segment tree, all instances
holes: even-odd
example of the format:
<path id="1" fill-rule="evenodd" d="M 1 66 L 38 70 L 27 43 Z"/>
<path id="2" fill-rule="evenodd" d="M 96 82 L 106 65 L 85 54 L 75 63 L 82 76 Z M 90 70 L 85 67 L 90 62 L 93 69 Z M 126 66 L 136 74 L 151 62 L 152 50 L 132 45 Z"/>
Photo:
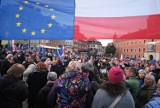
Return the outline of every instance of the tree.
<path id="1" fill-rule="evenodd" d="M 106 48 L 106 54 L 110 54 L 114 55 L 116 51 L 116 48 L 113 43 L 109 43 Z"/>

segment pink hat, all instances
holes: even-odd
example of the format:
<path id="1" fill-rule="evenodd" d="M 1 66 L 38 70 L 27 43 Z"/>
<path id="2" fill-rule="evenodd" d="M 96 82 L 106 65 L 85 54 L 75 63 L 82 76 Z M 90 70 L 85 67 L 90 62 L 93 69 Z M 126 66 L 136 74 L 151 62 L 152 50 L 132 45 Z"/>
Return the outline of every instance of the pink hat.
<path id="1" fill-rule="evenodd" d="M 119 67 L 112 67 L 109 71 L 108 77 L 110 82 L 114 84 L 118 84 L 122 82 L 121 81 L 123 80 L 123 72 L 121 68 Z"/>

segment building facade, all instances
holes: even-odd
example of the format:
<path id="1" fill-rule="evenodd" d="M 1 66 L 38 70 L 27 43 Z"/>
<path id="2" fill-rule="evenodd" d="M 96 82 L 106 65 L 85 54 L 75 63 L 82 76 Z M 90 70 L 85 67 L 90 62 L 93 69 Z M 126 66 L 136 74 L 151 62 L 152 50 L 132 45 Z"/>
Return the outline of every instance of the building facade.
<path id="1" fill-rule="evenodd" d="M 158 56 L 155 55 L 158 55 L 156 54 L 160 52 L 160 39 L 135 39 L 131 40 L 113 40 L 113 44 L 115 45 L 116 49 L 115 57 L 116 55 L 119 59 L 120 58 L 122 54 L 124 56 L 122 57 L 127 57 L 132 58 L 136 57 L 137 58 L 145 58 L 150 59 L 150 57 L 151 55 L 158 60 L 160 58 L 159 54 Z M 155 42 L 155 47 L 154 45 L 155 50 L 154 51 L 150 51 L 149 48 L 149 43 L 151 42 Z"/>
<path id="2" fill-rule="evenodd" d="M 95 50 L 96 48 L 97 54 L 98 55 L 104 55 L 105 53 L 105 47 L 102 46 L 101 42 L 97 41 L 88 41 L 88 49 L 91 50 Z"/>

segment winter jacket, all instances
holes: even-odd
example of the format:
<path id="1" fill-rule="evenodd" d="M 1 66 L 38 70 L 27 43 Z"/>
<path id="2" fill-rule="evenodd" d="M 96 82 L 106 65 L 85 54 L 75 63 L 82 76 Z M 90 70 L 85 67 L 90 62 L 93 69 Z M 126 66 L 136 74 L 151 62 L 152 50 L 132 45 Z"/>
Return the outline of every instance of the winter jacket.
<path id="1" fill-rule="evenodd" d="M 26 82 L 27 82 L 29 74 L 34 73 L 32 72 L 36 72 L 36 64 L 34 63 L 32 64 L 30 64 L 24 72 L 23 75 L 23 82 L 24 80 L 26 84 L 28 85 Z"/>
<path id="2" fill-rule="evenodd" d="M 138 108 L 144 108 L 144 105 L 151 99 L 153 94 L 155 91 L 155 86 L 142 86 L 142 88 L 141 88 L 137 98 L 137 102 L 136 102 L 138 106 Z"/>
<path id="3" fill-rule="evenodd" d="M 108 108 L 116 98 L 118 96 L 111 96 L 107 91 L 103 89 L 99 89 L 96 94 L 93 101 L 92 106 L 91 108 Z M 124 93 L 120 101 L 116 104 L 114 108 L 135 108 L 134 101 L 132 97 L 132 96 L 128 90 L 125 92 Z"/>
<path id="4" fill-rule="evenodd" d="M 30 74 L 29 73 L 28 80 L 28 84 L 29 96 L 28 100 L 29 108 L 34 108 L 35 104 L 36 97 L 39 91 L 42 87 L 44 87 L 47 82 L 47 77 L 48 71 L 36 71 L 38 72 L 34 72 Z"/>
<path id="5" fill-rule="evenodd" d="M 53 82 L 50 82 L 48 83 L 41 89 L 37 95 L 36 99 L 36 103 L 35 108 L 49 108 L 49 106 L 47 100 L 48 95 L 51 89 L 54 84 Z"/>
<path id="6" fill-rule="evenodd" d="M 63 65 L 59 65 L 55 64 L 57 65 L 51 65 L 50 71 L 53 71 L 57 73 L 57 77 L 58 77 L 64 73 L 65 71 L 65 66 Z"/>
<path id="7" fill-rule="evenodd" d="M 139 83 L 138 76 L 132 76 L 134 77 L 130 77 L 126 80 L 126 84 L 130 91 L 134 99 L 134 101 L 136 101 L 139 90 Z"/>
<path id="8" fill-rule="evenodd" d="M 51 108 L 57 107 L 58 108 L 66 108 L 64 107 L 71 108 L 90 108 L 91 102 L 93 98 L 93 96 L 90 91 L 90 83 L 88 78 L 81 73 L 76 71 L 65 72 L 59 79 L 58 78 L 54 85 L 49 94 L 48 99 L 49 104 Z"/>
<path id="9" fill-rule="evenodd" d="M 2 76 L 6 74 L 8 70 L 13 64 L 11 63 L 6 59 L 5 59 L 2 64 L 1 67 L 1 71 L 0 69 L 1 75 Z"/>
<path id="10" fill-rule="evenodd" d="M 145 106 L 145 108 L 160 108 L 160 97 L 155 97 L 151 99 Z"/>
<path id="11" fill-rule="evenodd" d="M 22 101 L 24 101 L 28 96 L 28 91 L 27 87 L 23 81 L 19 79 L 12 77 L 14 76 L 8 75 L 7 74 L 5 75 L 4 76 L 0 78 L 0 108 L 22 108 Z"/>

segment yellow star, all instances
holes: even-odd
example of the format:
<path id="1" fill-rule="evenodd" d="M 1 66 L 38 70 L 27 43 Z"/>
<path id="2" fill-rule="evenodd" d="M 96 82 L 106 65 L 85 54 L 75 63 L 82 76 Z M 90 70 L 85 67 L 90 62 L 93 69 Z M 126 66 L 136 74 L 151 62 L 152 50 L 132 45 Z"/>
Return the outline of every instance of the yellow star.
<path id="1" fill-rule="evenodd" d="M 51 8 L 50 11 L 54 11 L 55 10 Z"/>
<path id="2" fill-rule="evenodd" d="M 51 19 L 55 19 L 57 17 L 53 15 L 52 14 Z"/>
<path id="3" fill-rule="evenodd" d="M 35 3 L 38 5 L 41 3 L 37 2 Z"/>
<path id="4" fill-rule="evenodd" d="M 20 27 L 21 23 L 19 22 L 17 22 L 16 25 L 18 27 Z"/>
<path id="5" fill-rule="evenodd" d="M 25 28 L 23 28 L 22 31 L 22 33 L 26 33 L 27 29 Z"/>
<path id="6" fill-rule="evenodd" d="M 28 4 L 28 1 L 24 1 L 25 4 Z"/>
<path id="7" fill-rule="evenodd" d="M 23 9 L 22 5 L 21 7 L 20 5 L 19 10 L 22 11 Z"/>
<path id="8" fill-rule="evenodd" d="M 46 8 L 50 6 L 46 5 L 45 5 Z"/>
<path id="9" fill-rule="evenodd" d="M 42 29 L 40 30 L 43 35 L 46 31 L 45 29 L 44 29 Z"/>
<path id="10" fill-rule="evenodd" d="M 54 25 L 51 23 L 49 23 L 48 26 L 50 28 Z"/>
<path id="11" fill-rule="evenodd" d="M 32 36 L 35 36 L 36 34 L 35 30 L 34 32 L 33 30 L 31 33 Z"/>
<path id="12" fill-rule="evenodd" d="M 20 18 L 20 14 L 16 14 L 16 16 L 15 14 L 16 18 Z"/>

